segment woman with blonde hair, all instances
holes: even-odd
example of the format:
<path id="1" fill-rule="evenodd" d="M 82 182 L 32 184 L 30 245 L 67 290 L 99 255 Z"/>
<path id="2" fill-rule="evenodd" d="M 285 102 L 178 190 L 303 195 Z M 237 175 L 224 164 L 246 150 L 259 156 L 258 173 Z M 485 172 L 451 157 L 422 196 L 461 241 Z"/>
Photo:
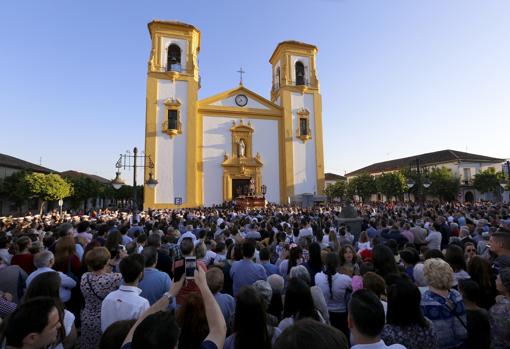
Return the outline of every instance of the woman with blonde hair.
<path id="1" fill-rule="evenodd" d="M 423 272 L 429 288 L 422 294 L 421 307 L 424 315 L 432 322 L 434 330 L 438 339 L 438 347 L 447 349 L 460 347 L 465 344 L 467 337 L 467 320 L 465 307 L 460 293 L 452 288 L 454 281 L 454 274 L 453 270 L 449 264 L 440 258 L 432 258 L 425 261 Z"/>

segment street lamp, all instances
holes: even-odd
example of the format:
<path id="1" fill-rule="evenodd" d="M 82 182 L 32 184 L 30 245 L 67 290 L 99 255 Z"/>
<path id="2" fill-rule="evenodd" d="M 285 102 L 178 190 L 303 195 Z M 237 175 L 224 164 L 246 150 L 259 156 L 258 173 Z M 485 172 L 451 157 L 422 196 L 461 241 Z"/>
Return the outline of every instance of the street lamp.
<path id="1" fill-rule="evenodd" d="M 420 198 L 420 206 L 423 213 L 424 198 L 424 194 L 423 189 L 428 189 L 432 183 L 426 173 L 426 168 L 422 165 L 421 161 L 418 157 L 417 159 L 410 163 L 409 168 L 410 166 L 410 173 L 415 172 L 417 176 L 417 182 L 422 185 L 417 186 L 417 193 Z M 416 182 L 411 178 L 409 178 L 406 183 L 408 188 L 410 189 L 416 185 Z M 422 175 L 425 171 L 425 176 L 422 182 Z"/>
<path id="2" fill-rule="evenodd" d="M 261 187 L 261 191 L 263 195 L 263 196 L 265 200 L 265 195 L 267 192 L 267 187 L 266 185 L 262 185 Z"/>
<path id="3" fill-rule="evenodd" d="M 146 155 L 138 156 L 138 151 L 137 147 L 134 147 L 132 156 L 128 151 L 126 154 L 121 154 L 118 160 L 115 165 L 117 169 L 115 179 L 111 183 L 114 189 L 119 190 L 126 182 L 121 178 L 121 174 L 120 169 L 133 168 L 133 212 L 137 209 L 137 188 L 136 176 L 138 167 L 149 168 L 149 177 L 145 184 L 148 188 L 154 189 L 158 183 L 157 179 L 153 178 L 152 169 L 154 168 L 154 164 L 152 160 L 150 155 Z M 137 161 L 138 157 L 142 157 L 144 161 L 143 165 L 137 165 Z M 131 159 L 133 161 L 131 164 Z"/>

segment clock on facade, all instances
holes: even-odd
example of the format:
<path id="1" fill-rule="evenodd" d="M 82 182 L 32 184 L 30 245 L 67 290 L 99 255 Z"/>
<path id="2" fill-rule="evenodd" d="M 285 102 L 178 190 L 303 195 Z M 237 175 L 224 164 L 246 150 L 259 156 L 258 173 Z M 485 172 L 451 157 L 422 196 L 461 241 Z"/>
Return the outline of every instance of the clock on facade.
<path id="1" fill-rule="evenodd" d="M 235 102 L 238 106 L 243 107 L 247 105 L 248 101 L 248 99 L 246 95 L 242 94 L 238 94 L 235 98 Z"/>

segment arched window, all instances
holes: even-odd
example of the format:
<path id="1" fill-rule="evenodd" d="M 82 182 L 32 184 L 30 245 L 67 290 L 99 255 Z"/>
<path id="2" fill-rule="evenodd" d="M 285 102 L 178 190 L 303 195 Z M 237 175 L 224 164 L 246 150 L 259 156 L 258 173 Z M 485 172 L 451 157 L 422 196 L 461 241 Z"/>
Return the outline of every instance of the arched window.
<path id="1" fill-rule="evenodd" d="M 168 48 L 167 57 L 167 70 L 170 71 L 181 71 L 181 50 L 179 46 L 175 44 L 171 44 Z"/>
<path id="2" fill-rule="evenodd" d="M 297 85 L 305 85 L 305 69 L 303 63 L 299 61 L 298 60 L 295 64 L 295 72 L 296 78 L 295 76 L 296 84 Z"/>

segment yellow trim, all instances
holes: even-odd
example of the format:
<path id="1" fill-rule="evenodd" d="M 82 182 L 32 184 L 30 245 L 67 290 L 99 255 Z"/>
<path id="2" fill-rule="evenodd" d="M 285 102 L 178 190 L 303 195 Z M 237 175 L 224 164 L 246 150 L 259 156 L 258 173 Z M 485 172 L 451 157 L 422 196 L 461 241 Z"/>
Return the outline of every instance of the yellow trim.
<path id="1" fill-rule="evenodd" d="M 199 112 L 207 115 L 210 114 L 223 114 L 221 115 L 229 114 L 244 115 L 244 117 L 260 116 L 272 118 L 281 118 L 283 112 L 276 112 L 267 110 L 251 108 L 247 108 L 223 106 L 207 106 L 202 108 L 199 108 Z"/>
<path id="2" fill-rule="evenodd" d="M 201 183 L 198 180 L 200 176 L 198 175 L 200 147 L 202 147 L 204 143 L 199 143 L 198 128 L 197 108 L 198 82 L 193 83 L 188 83 L 188 104 L 187 127 L 186 158 L 186 201 L 182 206 L 191 207 L 196 207 L 200 205 L 202 200 L 202 196 L 200 192 Z"/>
<path id="3" fill-rule="evenodd" d="M 168 134 L 172 138 L 177 135 L 182 133 L 182 125 L 180 112 L 181 102 L 177 99 L 168 99 L 163 102 L 166 108 L 165 118 L 162 124 L 162 132 Z M 175 110 L 177 111 L 177 129 L 168 129 L 168 111 Z"/>
<path id="4" fill-rule="evenodd" d="M 287 203 L 288 198 L 294 196 L 294 174 L 293 151 L 293 134 L 292 117 L 291 94 L 289 91 L 283 90 L 281 97 L 281 101 L 284 111 L 283 125 L 282 129 L 281 138 L 285 142 L 283 147 L 284 151 L 283 157 L 285 166 L 285 170 L 283 191 L 285 195 L 282 203 Z"/>
<path id="5" fill-rule="evenodd" d="M 222 92 L 207 98 L 203 99 L 198 102 L 199 108 L 203 110 L 209 109 L 224 108 L 228 108 L 229 111 L 233 108 L 240 112 L 247 110 L 251 112 L 269 113 L 281 115 L 281 107 L 252 91 L 243 86 L 238 86 L 238 87 Z M 224 100 L 238 94 L 245 94 L 250 100 L 250 98 L 258 102 L 269 109 L 250 108 L 244 107 L 229 107 L 213 105 L 212 104 L 219 101 Z"/>
<path id="6" fill-rule="evenodd" d="M 321 195 L 324 194 L 325 183 L 324 166 L 323 142 L 322 117 L 322 98 L 319 92 L 313 94 L 314 108 L 314 115 L 315 137 L 315 153 L 317 169 L 317 194 Z"/>
<path id="7" fill-rule="evenodd" d="M 147 80 L 146 115 L 145 147 L 145 154 L 150 155 L 155 165 L 156 163 L 156 151 L 157 131 L 156 127 L 157 111 L 157 93 L 158 83 L 157 79 L 149 76 Z M 145 185 L 144 188 L 144 209 L 155 208 L 155 189 L 152 189 Z M 150 168 L 144 168 L 144 183 L 149 177 Z M 158 178 L 157 169 L 156 165 L 152 170 L 154 178 Z"/>
<path id="8" fill-rule="evenodd" d="M 312 138 L 312 133 L 310 127 L 310 119 L 309 114 L 310 114 L 308 110 L 303 108 L 303 109 L 298 110 L 297 115 L 297 119 L 296 138 L 300 139 L 303 143 L 304 143 Z M 306 134 L 304 135 L 302 134 L 301 129 L 301 119 L 306 119 L 307 123 L 307 127 Z"/>

